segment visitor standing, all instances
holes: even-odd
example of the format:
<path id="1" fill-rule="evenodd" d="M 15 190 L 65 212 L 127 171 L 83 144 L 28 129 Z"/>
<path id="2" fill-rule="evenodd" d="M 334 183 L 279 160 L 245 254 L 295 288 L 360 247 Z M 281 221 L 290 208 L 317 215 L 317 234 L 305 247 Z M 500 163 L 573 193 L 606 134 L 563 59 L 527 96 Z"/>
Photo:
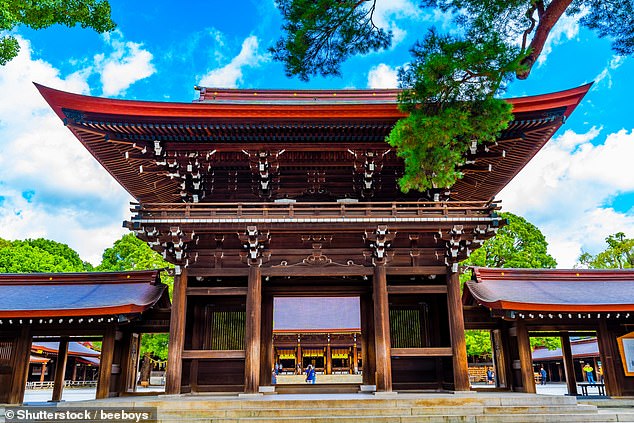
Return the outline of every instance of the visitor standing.
<path id="1" fill-rule="evenodd" d="M 307 369 L 306 370 L 306 383 L 308 383 L 315 384 L 316 380 L 316 374 L 315 370 L 312 365 L 309 364 Z"/>
<path id="2" fill-rule="evenodd" d="M 594 370 L 592 366 L 591 367 L 589 363 L 586 363 L 582 370 L 585 372 L 586 376 L 587 382 L 591 384 L 595 384 L 596 383 L 594 379 L 593 370 Z"/>
<path id="3" fill-rule="evenodd" d="M 545 385 L 546 383 L 547 377 L 547 373 L 546 371 L 542 366 L 540 370 L 540 375 L 541 379 L 540 381 L 541 385 Z"/>
<path id="4" fill-rule="evenodd" d="M 494 382 L 494 373 L 491 368 L 489 368 L 487 367 L 486 375 L 487 379 L 487 384 L 493 384 Z"/>

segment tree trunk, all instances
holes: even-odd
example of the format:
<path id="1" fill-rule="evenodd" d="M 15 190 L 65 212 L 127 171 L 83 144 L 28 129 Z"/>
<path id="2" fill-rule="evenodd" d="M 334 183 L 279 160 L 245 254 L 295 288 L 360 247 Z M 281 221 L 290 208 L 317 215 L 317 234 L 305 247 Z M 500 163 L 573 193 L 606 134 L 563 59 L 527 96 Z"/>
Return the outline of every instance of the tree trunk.
<path id="1" fill-rule="evenodd" d="M 552 29 L 570 5 L 573 0 L 553 0 L 543 13 L 539 18 L 539 22 L 534 36 L 529 46 L 529 55 L 521 61 L 521 65 L 525 67 L 525 70 L 517 72 L 517 78 L 522 80 L 527 79 L 533 66 L 543 50 L 546 41 Z"/>

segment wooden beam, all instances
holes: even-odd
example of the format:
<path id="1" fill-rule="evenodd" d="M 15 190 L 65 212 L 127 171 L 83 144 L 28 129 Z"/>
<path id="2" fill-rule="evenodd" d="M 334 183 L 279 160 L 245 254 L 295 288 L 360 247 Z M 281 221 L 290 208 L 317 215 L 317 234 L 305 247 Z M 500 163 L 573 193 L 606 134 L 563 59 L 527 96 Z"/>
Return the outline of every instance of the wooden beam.
<path id="1" fill-rule="evenodd" d="M 560 335 L 561 339 L 562 352 L 566 382 L 568 390 L 568 394 L 573 396 L 578 394 L 574 367 L 574 363 L 572 351 L 570 341 L 570 336 L 568 332 L 562 331 Z"/>
<path id="2" fill-rule="evenodd" d="M 447 272 L 447 268 L 444 266 L 415 266 L 411 267 L 387 267 L 386 271 L 388 275 L 445 275 Z"/>
<path id="3" fill-rule="evenodd" d="M 521 371 L 521 375 L 523 390 L 526 393 L 536 393 L 536 389 L 535 384 L 530 345 L 530 339 L 524 321 L 520 320 L 516 324 L 516 331 L 518 348 Z"/>
<path id="4" fill-rule="evenodd" d="M 447 285 L 388 285 L 387 289 L 389 294 L 402 294 L 406 295 L 413 294 L 447 294 Z"/>
<path id="5" fill-rule="evenodd" d="M 261 268 L 258 265 L 254 265 L 249 268 L 248 283 L 248 290 L 246 304 L 245 350 L 245 393 L 259 393 L 259 387 L 260 370 L 261 324 L 262 280 Z"/>
<path id="6" fill-rule="evenodd" d="M 187 308 L 187 302 L 188 268 L 182 268 L 181 274 L 174 277 L 174 284 L 170 323 L 170 333 L 168 347 L 169 352 L 166 373 L 166 383 L 165 394 L 181 394 L 182 372 L 182 354 L 184 347 L 185 327 L 185 323 Z"/>
<path id="7" fill-rule="evenodd" d="M 561 337 L 561 331 L 538 331 L 532 332 L 534 331 L 529 330 L 530 337 Z M 576 331 L 572 330 L 568 331 L 569 335 L 577 337 L 593 337 L 597 336 L 597 331 Z"/>
<path id="8" fill-rule="evenodd" d="M 453 351 L 451 347 L 431 347 L 427 348 L 391 348 L 391 357 L 434 357 L 453 356 Z"/>
<path id="9" fill-rule="evenodd" d="M 615 341 L 617 340 L 611 338 L 611 332 L 609 331 L 606 319 L 599 319 L 599 325 L 597 333 L 597 338 L 602 367 L 607 395 L 612 396 L 622 396 L 623 392 L 622 387 L 618 380 L 616 369 L 619 353 L 615 348 Z"/>
<path id="10" fill-rule="evenodd" d="M 461 299 L 459 275 L 457 272 L 447 274 L 447 299 L 450 334 L 453 355 L 454 391 L 470 391 L 470 386 L 464 329 L 464 325 L 463 308 Z"/>
<path id="11" fill-rule="evenodd" d="M 189 359 L 245 359 L 245 350 L 183 350 L 182 355 L 182 360 Z"/>
<path id="12" fill-rule="evenodd" d="M 376 390 L 380 392 L 392 392 L 391 363 L 389 321 L 389 309 L 386 273 L 384 265 L 376 265 L 374 269 L 373 288 L 374 323 L 375 335 L 374 339 L 375 343 L 376 381 Z"/>
<path id="13" fill-rule="evenodd" d="M 250 271 L 247 267 L 241 268 L 216 268 L 202 267 L 198 268 L 194 267 L 192 268 L 188 268 L 188 275 L 194 277 L 221 277 L 242 276 L 246 277 Z"/>
<path id="14" fill-rule="evenodd" d="M 68 358 L 68 346 L 69 342 L 68 339 L 61 339 L 59 343 L 58 352 L 55 368 L 54 382 L 53 387 L 52 397 L 52 401 L 56 402 L 61 401 L 63 392 L 65 375 Z"/>
<path id="15" fill-rule="evenodd" d="M 336 276 L 369 276 L 373 274 L 373 270 L 371 267 L 359 266 L 340 266 L 308 267 L 298 266 L 296 267 L 290 266 L 284 267 L 272 267 L 262 268 L 261 272 L 263 276 L 315 276 L 317 275 L 321 277 Z"/>
<path id="16" fill-rule="evenodd" d="M 19 404 L 23 402 L 29 366 L 32 339 L 30 326 L 25 325 L 21 328 L 18 336 L 13 345 L 14 348 L 12 364 L 13 376 L 12 376 L 8 399 L 8 404 Z"/>
<path id="17" fill-rule="evenodd" d="M 109 397 L 112 371 L 112 366 L 114 358 L 115 338 L 115 327 L 108 327 L 105 331 L 102 342 L 102 346 L 96 394 L 96 399 L 103 399 Z"/>
<path id="18" fill-rule="evenodd" d="M 186 294 L 189 296 L 228 296 L 226 295 L 235 296 L 247 296 L 247 287 L 191 287 L 186 289 Z"/>

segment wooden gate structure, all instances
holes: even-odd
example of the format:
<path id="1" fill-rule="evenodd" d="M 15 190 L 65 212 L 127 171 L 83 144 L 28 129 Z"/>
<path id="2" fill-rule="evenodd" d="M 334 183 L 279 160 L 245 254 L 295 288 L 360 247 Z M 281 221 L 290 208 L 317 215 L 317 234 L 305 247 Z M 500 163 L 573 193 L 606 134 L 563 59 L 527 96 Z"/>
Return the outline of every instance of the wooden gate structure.
<path id="1" fill-rule="evenodd" d="M 61 273 L 51 274 L 0 274 L 0 404 L 17 404 L 23 401 L 28 374 L 32 342 L 59 342 L 55 364 L 52 401 L 61 401 L 64 384 L 64 376 L 68 360 L 69 341 L 101 341 L 101 351 L 96 395 L 97 399 L 126 394 L 135 391 L 139 346 L 139 333 L 165 332 L 169 330 L 170 303 L 166 285 L 160 282 L 158 269 L 149 271 Z"/>
<path id="2" fill-rule="evenodd" d="M 565 269 L 508 269 L 474 268 L 472 280 L 467 282 L 463 294 L 465 325 L 467 329 L 490 330 L 497 377 L 498 386 L 506 389 L 531 393 L 536 391 L 529 336 L 548 336 L 561 338 L 563 361 L 569 395 L 578 394 L 570 340 L 570 336 L 597 336 L 607 395 L 615 396 L 634 395 L 634 375 L 625 373 L 626 356 L 619 351 L 618 338 L 630 333 L 634 336 L 634 270 L 628 269 L 611 270 Z M 634 356 L 628 355 L 630 362 L 628 368 L 634 368 Z"/>
<path id="3" fill-rule="evenodd" d="M 460 169 L 465 176 L 448 189 L 401 193 L 397 182 L 403 172 L 403 162 L 384 140 L 402 114 L 397 107 L 398 90 L 351 90 L 325 91 L 249 90 L 198 88 L 201 97 L 193 103 L 143 102 L 97 98 L 63 92 L 37 85 L 42 95 L 79 141 L 137 201 L 125 226 L 176 266 L 170 333 L 167 393 L 222 390 L 256 393 L 261 385 L 269 384 L 273 360 L 272 331 L 273 298 L 280 295 L 357 296 L 361 298 L 361 336 L 365 384 L 376 385 L 377 391 L 415 388 L 469 390 L 458 264 L 503 225 L 494 196 L 526 165 L 573 111 L 588 90 L 589 85 L 557 93 L 509 100 L 516 116 L 496 142 L 487 144 L 472 143 Z M 418 318 L 416 325 L 401 327 L 396 345 L 390 338 L 390 329 L 407 315 Z"/>

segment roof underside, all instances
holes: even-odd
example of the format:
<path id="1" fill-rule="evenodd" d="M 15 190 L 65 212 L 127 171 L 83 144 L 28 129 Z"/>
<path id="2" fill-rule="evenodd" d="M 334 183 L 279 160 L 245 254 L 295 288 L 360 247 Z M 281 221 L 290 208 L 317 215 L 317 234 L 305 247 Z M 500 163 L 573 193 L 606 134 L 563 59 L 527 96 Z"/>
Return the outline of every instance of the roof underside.
<path id="1" fill-rule="evenodd" d="M 317 201 L 348 197 L 368 200 L 421 199 L 420 193 L 400 194 L 396 183 L 404 171 L 402 162 L 384 141 L 396 121 L 404 115 L 397 110 L 396 90 L 290 91 L 221 90 L 201 88 L 200 101 L 191 104 L 147 102 L 107 99 L 70 94 L 37 85 L 39 90 L 57 114 L 82 143 L 128 192 L 141 203 L 265 201 L 280 198 Z M 514 107 L 515 119 L 496 144 L 475 146 L 462 169 L 465 176 L 452 187 L 450 197 L 455 200 L 490 200 L 515 176 L 548 140 L 575 108 L 589 89 L 587 85 L 575 89 L 546 95 L 508 100 Z"/>
<path id="2" fill-rule="evenodd" d="M 626 270 L 595 270 L 575 269 L 571 270 L 549 269 L 501 269 L 473 268 L 475 279 L 466 283 L 465 296 L 472 295 L 474 300 L 481 305 L 497 311 L 541 311 L 564 312 L 622 312 L 634 311 L 634 271 Z"/>
<path id="3" fill-rule="evenodd" d="M 139 271 L 135 272 L 52 274 L 0 274 L 0 318 L 23 318 L 81 316 L 98 316 L 141 313 L 150 308 L 166 295 L 166 285 L 159 282 L 158 271 Z"/>

